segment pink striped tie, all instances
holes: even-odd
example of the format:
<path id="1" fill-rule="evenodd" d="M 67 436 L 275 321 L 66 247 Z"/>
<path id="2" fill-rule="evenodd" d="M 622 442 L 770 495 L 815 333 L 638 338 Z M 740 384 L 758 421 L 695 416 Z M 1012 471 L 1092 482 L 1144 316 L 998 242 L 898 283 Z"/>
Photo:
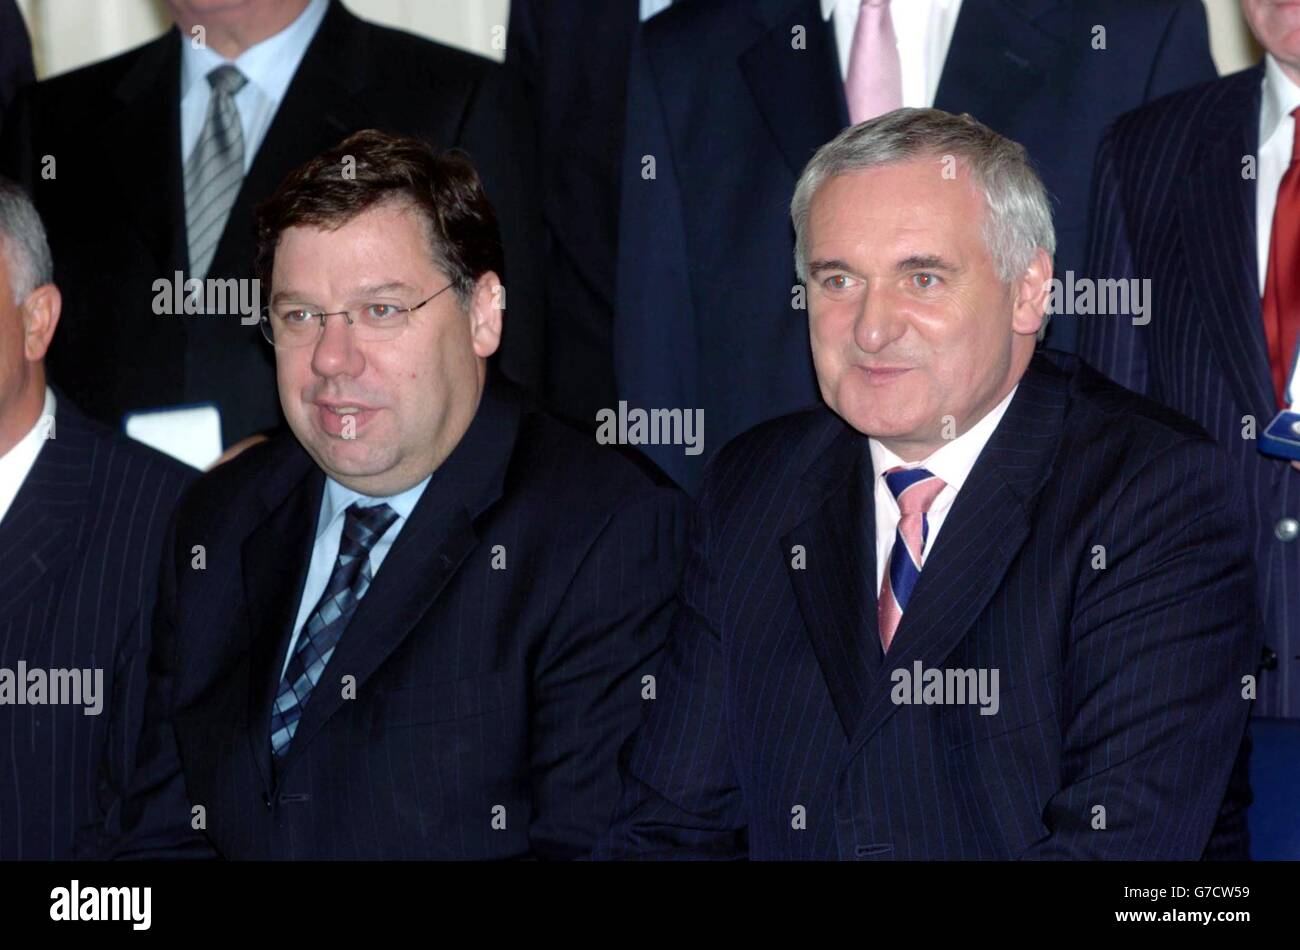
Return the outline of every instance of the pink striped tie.
<path id="1" fill-rule="evenodd" d="M 886 483 L 898 502 L 900 514 L 894 545 L 885 568 L 878 603 L 879 632 L 883 649 L 887 652 L 903 616 L 922 568 L 924 547 L 928 532 L 927 512 L 937 496 L 947 486 L 944 481 L 922 468 L 907 469 L 899 466 L 885 472 Z"/>
<path id="2" fill-rule="evenodd" d="M 854 34 L 845 89 L 851 123 L 856 124 L 903 107 L 901 68 L 889 6 L 890 0 L 862 0 L 858 21 Z"/>

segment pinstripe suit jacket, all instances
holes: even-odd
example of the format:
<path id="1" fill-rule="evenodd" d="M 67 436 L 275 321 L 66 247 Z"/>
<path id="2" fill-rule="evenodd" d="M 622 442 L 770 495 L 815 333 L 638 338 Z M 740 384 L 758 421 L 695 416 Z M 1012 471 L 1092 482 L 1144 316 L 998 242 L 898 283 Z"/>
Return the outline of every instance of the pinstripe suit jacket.
<path id="1" fill-rule="evenodd" d="M 1300 518 L 1300 472 L 1258 453 L 1254 437 L 1243 438 L 1250 417 L 1261 431 L 1276 413 L 1260 306 L 1256 243 L 1255 178 L 1245 176 L 1245 158 L 1256 155 L 1263 69 L 1257 67 L 1163 99 L 1123 117 L 1107 135 L 1099 152 L 1089 273 L 1102 277 L 1151 279 L 1153 301 L 1149 324 L 1136 327 L 1128 317 L 1098 316 L 1081 318 L 1080 351 L 1083 358 L 1128 388 L 1146 394 L 1200 423 L 1227 450 L 1230 477 L 1252 532 L 1264 628 L 1264 655 L 1257 715 L 1300 717 L 1300 541 L 1280 539 L 1274 528 L 1284 518 Z"/>
<path id="2" fill-rule="evenodd" d="M 98 826 L 124 782 L 134 755 L 145 692 L 149 612 L 152 607 L 166 525 L 182 489 L 197 473 L 84 417 L 64 394 L 58 392 L 53 436 L 46 441 L 0 526 L 0 559 L 5 575 L 0 590 L 0 667 L 13 671 L 21 660 L 28 669 L 102 670 L 104 697 L 100 714 L 87 716 L 82 705 L 0 705 L 0 743 L 9 769 L 0 782 L 0 859 L 72 857 L 77 833 Z"/>
<path id="3" fill-rule="evenodd" d="M 250 451 L 201 480 L 181 504 L 169 542 L 156 617 L 157 646 L 135 790 L 103 850 L 129 856 L 219 855 L 232 858 L 456 858 L 571 857 L 585 854 L 608 823 L 618 792 L 616 753 L 641 717 L 641 683 L 666 634 L 685 533 L 684 496 L 652 485 L 631 463 L 525 405 L 515 388 L 493 376 L 470 429 L 430 482 L 383 562 L 312 694 L 283 763 L 272 771 L 269 716 L 309 564 L 324 476 L 291 436 Z M 206 569 L 193 570 L 196 544 L 205 547 Z M 191 831 L 193 808 L 202 808 L 203 834 Z M 355 699 L 344 696 L 344 677 L 355 677 Z"/>
<path id="4" fill-rule="evenodd" d="M 933 547 L 887 657 L 881 655 L 876 621 L 873 478 L 868 440 L 825 409 L 789 416 L 752 430 L 723 450 L 707 477 L 653 710 L 629 750 L 619 816 L 597 855 L 843 859 L 1193 858 L 1206 846 L 1250 709 L 1240 682 L 1258 649 L 1248 541 L 1225 489 L 1225 458 L 1199 428 L 1163 408 L 1119 388 L 1070 356 L 1037 356 L 960 492 Z M 894 670 L 914 670 L 999 670 L 1000 709 L 984 717 L 974 705 L 902 705 L 893 701 Z"/>

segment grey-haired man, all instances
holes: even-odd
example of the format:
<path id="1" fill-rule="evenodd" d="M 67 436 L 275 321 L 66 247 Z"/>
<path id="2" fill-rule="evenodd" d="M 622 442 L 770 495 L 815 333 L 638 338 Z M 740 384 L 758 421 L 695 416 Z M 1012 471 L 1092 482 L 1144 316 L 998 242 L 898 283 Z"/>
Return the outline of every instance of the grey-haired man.
<path id="1" fill-rule="evenodd" d="M 1211 835 L 1246 722 L 1258 638 L 1249 548 L 1220 450 L 1195 424 L 1109 382 L 1076 359 L 1035 352 L 1052 278 L 1053 228 L 1044 190 L 1019 146 L 970 119 L 932 110 L 899 110 L 847 130 L 817 153 L 801 177 L 792 206 L 800 274 L 807 282 L 811 345 L 825 406 L 764 424 L 731 443 L 711 465 L 654 708 L 632 748 L 618 819 L 598 855 L 849 859 L 1200 858 Z"/>

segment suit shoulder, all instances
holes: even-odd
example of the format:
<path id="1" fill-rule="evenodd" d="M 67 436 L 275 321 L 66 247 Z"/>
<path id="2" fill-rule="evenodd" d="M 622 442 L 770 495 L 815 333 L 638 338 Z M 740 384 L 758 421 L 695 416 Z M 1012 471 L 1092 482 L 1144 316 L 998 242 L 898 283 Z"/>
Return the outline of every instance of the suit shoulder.
<path id="1" fill-rule="evenodd" d="M 603 518 L 622 507 L 668 498 L 684 498 L 679 490 L 647 463 L 641 466 L 612 446 L 599 444 L 594 436 L 568 424 L 535 407 L 529 407 L 521 416 L 519 433 L 511 464 L 511 484 L 518 489 L 540 491 L 547 497 L 565 500 Z"/>
<path id="2" fill-rule="evenodd" d="M 1115 121 L 1110 133 L 1111 138 L 1120 143 L 1149 141 L 1154 138 L 1167 139 L 1179 131 L 1195 128 L 1208 118 L 1221 112 L 1225 107 L 1235 111 L 1238 104 L 1253 95 L 1260 81 L 1260 73 L 1256 66 L 1234 74 L 1200 83 L 1153 100 L 1123 115 Z"/>
<path id="3" fill-rule="evenodd" d="M 85 415 L 71 405 L 66 396 L 60 395 L 55 417 L 54 439 L 70 431 L 75 438 L 83 439 L 94 452 L 96 481 L 113 484 L 126 481 L 144 486 L 156 486 L 161 493 L 178 494 L 200 475 L 196 470 Z"/>
<path id="4" fill-rule="evenodd" d="M 760 423 L 732 439 L 709 460 L 704 477 L 705 492 L 722 485 L 745 486 L 757 479 L 777 487 L 792 484 L 801 478 L 811 462 L 818 458 L 831 442 L 845 433 L 849 426 L 826 407 L 819 405 Z"/>
<path id="5" fill-rule="evenodd" d="M 456 48 L 416 34 L 364 20 L 357 20 L 361 24 L 357 29 L 364 34 L 366 44 L 383 59 L 393 60 L 389 64 L 398 74 L 408 76 L 414 71 L 434 74 L 458 81 L 473 83 L 495 75 L 502 70 L 500 64 L 480 55 Z"/>
<path id="6" fill-rule="evenodd" d="M 177 41 L 170 31 L 162 36 L 119 54 L 42 80 L 29 87 L 29 93 L 39 99 L 74 102 L 87 98 L 98 98 L 113 91 L 143 58 L 157 55 L 163 52 L 163 44 Z"/>
<path id="7" fill-rule="evenodd" d="M 1180 445 L 1202 447 L 1212 454 L 1220 452 L 1219 446 L 1201 425 L 1173 409 L 1120 385 L 1076 357 L 1054 354 L 1054 361 L 1071 375 L 1071 413 L 1076 439 L 1104 441 L 1121 446 L 1126 464 L 1141 463 Z"/>

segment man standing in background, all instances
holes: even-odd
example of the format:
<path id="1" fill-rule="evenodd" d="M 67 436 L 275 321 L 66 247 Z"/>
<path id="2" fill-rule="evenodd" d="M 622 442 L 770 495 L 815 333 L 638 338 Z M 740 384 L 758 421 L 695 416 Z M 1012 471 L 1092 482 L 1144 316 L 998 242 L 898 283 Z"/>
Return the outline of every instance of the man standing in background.
<path id="1" fill-rule="evenodd" d="M 7 107 L 21 87 L 35 81 L 31 45 L 23 18 L 15 0 L 0 0 L 0 122 Z"/>
<path id="2" fill-rule="evenodd" d="M 715 0 L 674 4 L 644 24 L 629 75 L 613 357 L 619 397 L 642 408 L 704 408 L 706 452 L 697 457 L 651 448 L 647 453 L 682 486 L 695 490 L 709 453 L 754 424 L 817 402 L 807 323 L 792 267 L 793 237 L 785 213 L 796 177 L 816 148 L 846 126 L 905 105 L 966 113 L 1025 146 L 1051 197 L 1060 242 L 1055 268 L 1060 276 L 1082 269 L 1093 158 L 1103 130 L 1116 116 L 1153 98 L 1214 77 L 1201 0 L 806 0 Z M 1055 317 L 1049 346 L 1073 348 L 1072 318 Z"/>
<path id="3" fill-rule="evenodd" d="M 359 20 L 337 0 L 166 0 L 175 28 L 138 49 L 35 85 L 17 100 L 3 132 L 2 165 L 32 193 L 49 229 L 70 307 L 52 353 L 52 376 L 100 419 L 119 426 L 125 413 L 214 403 L 220 414 L 220 444 L 227 449 L 251 435 L 280 425 L 271 364 L 258 337 L 255 313 L 157 314 L 157 281 L 252 279 L 253 210 L 295 166 L 357 129 L 379 127 L 414 135 L 440 147 L 463 146 L 475 160 L 500 216 L 506 249 L 505 300 L 511 315 L 499 362 L 505 373 L 529 388 L 541 380 L 543 335 L 539 271 L 540 217 L 535 213 L 530 119 L 517 87 L 499 64 L 420 38 Z"/>

